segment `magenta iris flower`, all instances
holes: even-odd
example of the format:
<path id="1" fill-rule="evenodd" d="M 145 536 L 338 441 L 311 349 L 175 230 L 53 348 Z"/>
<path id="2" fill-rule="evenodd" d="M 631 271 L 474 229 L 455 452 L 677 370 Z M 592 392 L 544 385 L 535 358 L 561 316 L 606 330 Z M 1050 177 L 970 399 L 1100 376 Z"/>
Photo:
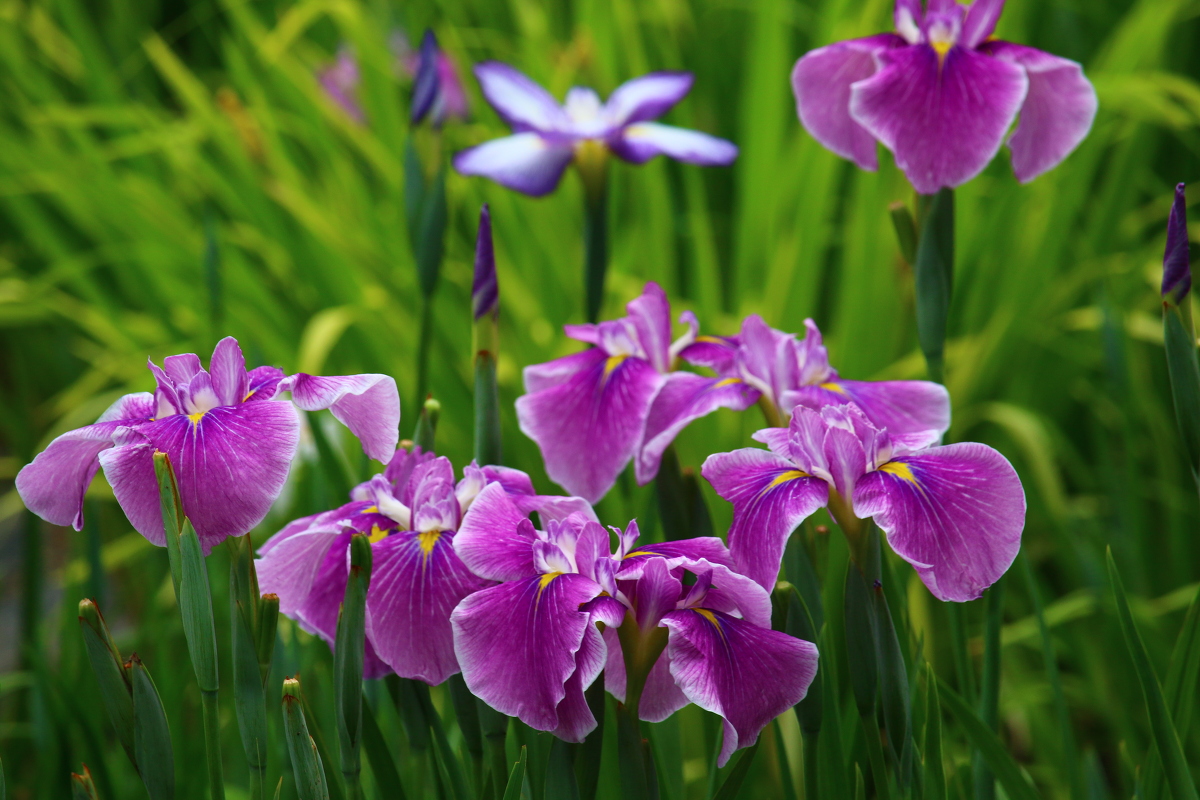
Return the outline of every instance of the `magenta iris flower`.
<path id="1" fill-rule="evenodd" d="M 567 336 L 595 345 L 592 349 L 525 369 L 526 394 L 516 401 L 521 429 L 540 446 L 549 477 L 571 492 L 596 503 L 611 487 L 622 469 L 633 459 L 637 481 L 643 485 L 656 477 L 663 452 L 689 423 L 720 408 L 743 410 L 760 401 L 771 418 L 785 419 L 795 405 L 819 406 L 856 402 L 876 425 L 887 428 L 894 437 L 945 433 L 950 423 L 949 395 L 941 385 L 923 381 L 844 381 L 830 365 L 819 329 L 808 319 L 805 339 L 769 328 L 757 315 L 746 318 L 738 337 L 698 336 L 698 321 L 689 311 L 680 316 L 689 331 L 671 343 L 670 306 L 663 289 L 651 281 L 640 296 L 627 305 L 628 317 L 595 325 L 566 326 Z M 681 361 L 715 371 L 715 377 L 678 370 Z"/>
<path id="2" fill-rule="evenodd" d="M 679 354 L 695 342 L 698 325 L 690 311 L 682 315 L 690 330 L 677 340 L 671 342 L 671 311 L 666 294 L 657 283 L 649 282 L 640 296 L 627 304 L 626 318 L 594 324 L 564 326 L 568 337 L 593 345 L 591 349 L 547 363 L 526 367 L 523 374 L 526 392 L 516 403 L 520 429 L 540 446 L 548 476 L 572 493 L 596 503 L 611 488 L 621 470 L 643 449 L 647 430 L 660 434 L 655 445 L 659 458 L 671 440 L 661 435 L 682 412 L 691 409 L 696 417 L 720 407 L 746 409 L 755 399 L 742 385 L 675 371 Z M 653 470 L 637 474 L 643 484 L 657 473 L 658 457 L 653 459 Z"/>
<path id="3" fill-rule="evenodd" d="M 660 154 L 698 165 L 727 166 L 736 159 L 738 148 L 728 141 L 699 132 L 652 122 L 682 100 L 692 87 L 693 75 L 680 72 L 656 72 L 631 80 L 616 89 L 604 103 L 592 88 L 574 87 L 568 92 L 564 106 L 559 104 L 550 93 L 510 65 L 494 61 L 478 64 L 474 69 L 485 97 L 514 133 L 456 154 L 453 166 L 462 174 L 488 177 L 509 188 L 535 197 L 547 194 L 557 186 L 565 169 L 581 152 L 591 147 L 610 153 L 638 165 Z"/>
<path id="4" fill-rule="evenodd" d="M 765 587 L 774 586 L 787 538 L 798 524 L 824 505 L 844 529 L 855 527 L 858 519 L 874 518 L 894 551 L 914 567 L 931 592 L 940 599 L 961 602 L 976 599 L 1008 569 L 1018 552 L 1026 507 L 1023 489 L 1013 466 L 996 450 L 974 442 L 929 447 L 940 437 L 934 431 L 901 439 L 878 427 L 853 403 L 813 409 L 796 406 L 789 427 L 759 430 L 753 438 L 768 445 L 769 450 L 749 448 L 709 456 L 701 471 L 719 495 L 735 506 L 728 539 L 736 567 Z"/>
<path id="5" fill-rule="evenodd" d="M 262 546 L 257 566 L 260 589 L 279 595 L 281 612 L 296 620 L 304 629 L 333 645 L 349 569 L 349 542 L 354 533 L 368 533 L 372 544 L 373 566 L 367 601 L 365 676 L 378 677 L 393 671 L 401 676 L 437 685 L 458 671 L 449 621 L 451 611 L 464 597 L 490 584 L 469 571 L 455 553 L 455 535 L 464 514 L 485 486 L 493 483 L 512 496 L 514 506 L 553 520 L 572 513 L 594 519 L 590 506 L 580 498 L 538 497 L 525 473 L 505 468 L 468 466 L 456 484 L 450 460 L 417 449 L 397 451 L 384 472 L 354 489 L 351 502 L 339 508 L 291 522 Z"/>
<path id="6" fill-rule="evenodd" d="M 1025 183 L 1057 165 L 1087 136 L 1097 111 L 1097 95 L 1078 63 L 1029 47 L 991 38 L 1005 0 L 977 0 L 967 7 L 953 0 L 928 0 L 924 11 L 919 0 L 897 0 L 894 13 L 895 32 L 840 42 L 811 51 L 798 61 L 791 76 L 800 120 L 811 135 L 829 149 L 866 170 L 877 169 L 876 140 L 894 152 L 896 163 L 919 193 L 930 194 L 965 183 L 980 173 L 1007 139 L 1016 178 Z"/>
<path id="7" fill-rule="evenodd" d="M 368 457 L 386 461 L 397 444 L 400 409 L 396 381 L 387 375 L 369 374 L 341 377 L 318 377 L 301 373 L 289 376 L 273 366 L 246 370 L 241 348 L 231 336 L 218 343 L 206 372 L 195 354 L 168 356 L 162 366 L 148 365 L 158 384 L 154 393 L 129 394 L 119 399 L 93 424 L 61 435 L 17 475 L 16 486 L 27 508 L 53 524 L 83 527 L 83 495 L 101 465 L 120 505 L 135 528 L 154 544 L 166 544 L 152 454 L 159 450 L 168 453 L 177 478 L 185 515 L 192 521 L 205 553 L 227 537 L 244 535 L 262 520 L 282 489 L 298 444 L 300 422 L 295 407 L 305 410 L 328 409 L 359 438 Z M 280 399 L 290 390 L 291 402 Z"/>
<path id="8" fill-rule="evenodd" d="M 802 699 L 817 670 L 817 650 L 812 644 L 770 629 L 770 597 L 763 588 L 729 568 L 729 553 L 718 538 L 705 538 L 639 546 L 636 522 L 619 534 L 620 546 L 613 555 L 608 532 L 596 522 L 574 514 L 539 531 L 499 485 L 483 490 L 464 519 L 456 539 L 457 553 L 474 573 L 500 584 L 469 595 L 452 613 L 455 647 L 468 688 L 495 709 L 570 741 L 580 741 L 597 726 L 583 694 L 603 669 L 608 690 L 624 701 L 626 677 L 621 641 L 627 641 L 654 661 L 636 666 L 645 682 L 637 707 L 641 720 L 660 721 L 691 701 L 724 717 L 725 736 L 719 760 L 722 766 L 734 750 L 754 743 L 764 725 Z M 684 585 L 685 572 L 697 577 L 693 586 Z"/>

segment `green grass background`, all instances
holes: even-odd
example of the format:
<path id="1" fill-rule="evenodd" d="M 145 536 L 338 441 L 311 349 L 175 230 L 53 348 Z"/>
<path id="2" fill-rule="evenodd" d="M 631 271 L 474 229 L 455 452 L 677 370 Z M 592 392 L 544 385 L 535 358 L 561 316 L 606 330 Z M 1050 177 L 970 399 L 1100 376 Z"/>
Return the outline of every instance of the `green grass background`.
<path id="1" fill-rule="evenodd" d="M 172 722 L 181 798 L 204 796 L 199 708 L 163 553 L 134 534 L 100 478 L 88 494 L 89 527 L 77 534 L 31 520 L 10 484 L 15 472 L 54 435 L 91 421 L 121 393 L 151 388 L 145 358 L 210 350 L 221 335 L 236 335 L 252 362 L 332 375 L 374 370 L 396 376 L 411 431 L 419 296 L 402 207 L 409 79 L 396 76 L 386 34 L 432 26 L 463 72 L 472 103 L 471 122 L 446 126 L 444 148 L 454 151 L 505 132 L 466 69 L 488 57 L 513 63 L 560 96 L 575 83 L 607 91 L 650 69 L 690 69 L 696 88 L 665 120 L 731 138 L 742 150 L 732 169 L 703 169 L 662 160 L 612 169 L 610 276 L 604 316 L 614 316 L 652 278 L 712 333 L 732 334 L 751 311 L 790 331 L 815 318 L 844 377 L 923 378 L 915 337 L 911 273 L 899 257 L 886 206 L 913 195 L 883 150 L 879 173 L 863 173 L 808 138 L 797 121 L 787 75 L 808 48 L 890 28 L 891 4 L 877 0 L 449 0 L 402 3 L 367 0 L 169 2 L 165 0 L 3 0 L 0 4 L 0 626 L 0 750 L 12 798 L 64 798 L 67 773 L 87 761 L 107 798 L 143 796 L 96 697 L 74 618 L 78 598 L 97 595 L 124 651 L 138 651 L 155 677 Z M 949 439 L 987 441 L 1015 463 L 1030 499 L 1023 549 L 1046 607 L 1067 713 L 1059 715 L 1020 561 L 1007 582 L 1000 708 L 1002 739 L 1045 797 L 1129 798 L 1152 745 L 1145 708 L 1111 604 L 1102 556 L 1111 545 L 1160 677 L 1200 575 L 1200 529 L 1195 486 L 1176 436 L 1162 349 L 1157 283 L 1172 185 L 1200 177 L 1200 4 L 1192 0 L 1010 0 L 997 35 L 1082 61 L 1101 98 L 1093 133 L 1057 170 L 1021 187 L 1003 155 L 958 194 L 958 260 L 947 370 L 955 417 Z M 523 367 L 574 351 L 560 325 L 582 320 L 582 186 L 572 173 L 550 198 L 530 200 L 483 180 L 450 175 L 448 247 L 435 309 L 431 388 L 443 404 L 438 448 L 460 466 L 471 456 L 470 278 L 476 216 L 483 201 L 492 204 L 501 291 L 500 383 L 506 458 L 550 492 L 535 446 L 518 432 L 513 409 Z M 654 729 L 669 798 L 706 797 L 717 724 L 694 707 Z M 946 614 L 902 563 L 892 564 L 908 646 L 950 679 Z M 283 622 L 276 672 L 299 673 L 327 740 L 334 744 L 329 649 Z M 745 446 L 762 419 L 756 412 L 722 412 L 689 427 L 677 444 L 683 465 L 697 468 L 708 453 Z M 783 797 L 786 774 L 799 779 L 798 733 L 790 714 L 770 729 L 744 797 Z M 324 97 L 313 75 L 345 43 L 360 57 L 366 125 L 356 125 Z M 311 458 L 254 539 L 260 543 L 289 518 L 337 504 L 336 486 Z M 655 528 L 653 493 L 624 481 L 600 506 L 605 522 Z M 953 792 L 970 786 L 968 741 L 947 717 L 945 763 Z M 222 697 L 229 797 L 246 784 L 229 690 Z M 381 719 L 410 780 L 416 769 L 389 703 Z M 224 551 L 211 563 L 219 630 L 226 630 Z M 719 530 L 729 523 L 728 505 L 707 494 Z M 848 752 L 862 754 L 856 724 L 843 723 Z M 983 612 L 978 602 L 965 610 L 976 645 Z M 342 441 L 354 471 L 369 474 L 351 442 Z M 289 773 L 280 738 L 271 776 Z M 1200 760 L 1200 734 L 1183 741 L 1190 760 Z"/>

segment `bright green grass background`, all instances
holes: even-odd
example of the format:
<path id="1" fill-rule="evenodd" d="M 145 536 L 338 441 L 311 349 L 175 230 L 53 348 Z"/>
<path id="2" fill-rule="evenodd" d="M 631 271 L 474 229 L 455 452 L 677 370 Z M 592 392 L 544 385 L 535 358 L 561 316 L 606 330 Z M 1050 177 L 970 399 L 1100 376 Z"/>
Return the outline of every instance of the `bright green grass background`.
<path id="1" fill-rule="evenodd" d="M 615 316 L 648 278 L 663 283 L 678 310 L 694 308 L 707 332 L 732 334 L 751 311 L 790 331 L 811 315 L 824 331 L 834 365 L 848 378 L 924 377 L 914 331 L 911 275 L 899 257 L 886 206 L 913 196 L 885 152 L 879 174 L 865 174 L 821 148 L 799 128 L 787 79 L 794 60 L 809 47 L 890 28 L 890 3 L 841 0 L 508 0 L 242 2 L 0 1 L 0 593 L 6 613 L 0 672 L 0 750 L 12 798 L 64 798 L 67 772 L 86 760 L 109 798 L 144 796 L 97 700 L 74 618 L 78 598 L 97 594 L 124 651 L 137 650 L 155 676 L 172 724 L 182 798 L 203 795 L 199 708 L 163 553 L 132 532 L 101 478 L 88 496 L 89 527 L 77 534 L 30 521 L 10 483 L 17 469 L 56 433 L 90 422 L 119 394 L 151 388 L 144 360 L 184 351 L 207 355 L 221 335 L 236 335 L 252 362 L 332 375 L 373 370 L 395 375 L 405 404 L 403 432 L 412 431 L 418 295 L 402 207 L 409 80 L 396 77 L 386 38 L 399 25 L 415 39 L 430 24 L 463 70 L 472 102 L 471 123 L 446 127 L 446 147 L 453 151 L 505 132 L 465 69 L 490 57 L 511 62 L 560 95 L 577 82 L 607 93 L 624 80 L 654 69 L 693 70 L 696 88 L 665 120 L 725 136 L 742 147 L 733 169 L 705 169 L 664 161 L 613 168 L 611 265 L 605 316 Z M 1102 557 L 1112 546 L 1160 676 L 1200 574 L 1196 491 L 1176 436 L 1163 359 L 1157 284 L 1171 186 L 1200 176 L 1200 3 L 1182 0 L 1010 0 L 997 34 L 1082 61 L 1101 98 L 1093 133 L 1056 171 L 1020 187 L 1004 155 L 958 194 L 958 260 L 947 373 L 955 417 L 949 439 L 986 441 L 1015 463 L 1030 499 L 1023 549 L 1046 603 L 1070 724 L 1057 714 L 1021 561 L 1007 581 L 1000 736 L 1046 797 L 1066 797 L 1076 768 L 1078 797 L 1129 797 L 1151 744 L 1144 704 L 1111 606 Z M 581 186 L 573 173 L 550 198 L 529 200 L 483 180 L 450 176 L 448 249 L 437 304 L 430 386 L 443 405 L 438 448 L 461 466 L 471 453 L 469 288 L 476 215 L 483 201 L 492 204 L 501 290 L 501 386 L 506 458 L 550 492 L 535 446 L 518 432 L 513 411 L 521 367 L 574 351 L 559 329 L 582 318 Z M 715 718 L 691 708 L 655 729 L 671 800 L 706 796 Z M 894 562 L 910 644 L 950 680 L 946 615 L 906 567 Z M 328 648 L 282 623 L 277 677 L 299 670 L 327 741 L 334 744 Z M 761 417 L 724 411 L 691 426 L 678 440 L 681 463 L 697 468 L 708 453 L 746 446 Z M 356 125 L 323 96 L 313 76 L 343 42 L 360 55 L 366 126 Z M 289 518 L 337 504 L 335 485 L 315 467 L 303 469 L 278 511 L 253 534 L 259 543 Z M 767 744 L 743 797 L 781 797 L 780 757 L 799 768 L 796 726 L 789 714 Z M 653 493 L 625 481 L 600 507 L 605 522 L 655 528 Z M 229 797 L 246 783 L 228 689 L 222 691 Z M 955 792 L 970 761 L 965 737 L 946 718 L 946 766 Z M 211 565 L 222 648 L 227 611 L 223 550 Z M 381 720 L 403 760 L 409 754 L 393 712 Z M 728 505 L 708 493 L 719 530 L 729 522 Z M 270 775 L 290 772 L 280 739 Z M 348 460 L 361 477 L 368 468 L 348 441 Z M 1191 733 L 1184 748 L 1200 760 L 1200 735 Z M 976 638 L 983 609 L 966 609 Z M 852 748 L 857 724 L 842 722 Z"/>

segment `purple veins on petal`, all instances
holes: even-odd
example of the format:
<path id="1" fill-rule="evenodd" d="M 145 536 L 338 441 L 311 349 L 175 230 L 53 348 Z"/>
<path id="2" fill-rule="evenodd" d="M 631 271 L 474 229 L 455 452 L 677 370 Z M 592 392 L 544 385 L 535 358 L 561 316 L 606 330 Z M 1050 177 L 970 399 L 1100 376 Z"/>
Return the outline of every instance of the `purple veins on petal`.
<path id="1" fill-rule="evenodd" d="M 390 534 L 374 545 L 371 586 L 367 602 L 367 632 L 380 658 L 402 677 L 417 679 L 436 686 L 458 670 L 449 615 L 462 599 L 490 584 L 470 572 L 454 552 L 454 532 L 425 532 L 407 531 Z"/>
<path id="2" fill-rule="evenodd" d="M 1081 64 L 1032 48 L 1001 41 L 984 43 L 980 51 L 989 53 L 998 60 L 1015 64 L 1024 69 L 1028 79 L 1028 93 L 1021 107 L 1017 128 L 1008 139 L 1014 173 L 1022 184 L 1055 167 L 1080 144 L 1090 131 L 1098 108 L 1098 99 L 1094 88 L 1084 75 Z"/>
<path id="3" fill-rule="evenodd" d="M 895 553 L 911 563 L 932 593 L 941 600 L 963 602 L 976 599 L 1009 568 L 1019 549 L 1026 508 L 1024 491 L 1014 468 L 1000 453 L 982 444 L 964 443 L 932 448 L 893 460 L 861 478 L 853 495 L 854 513 L 860 517 L 874 517 Z"/>
<path id="4" fill-rule="evenodd" d="M 729 532 L 729 548 L 738 570 L 769 590 L 773 588 L 779 571 L 786 542 L 792 531 L 805 519 L 828 502 L 828 487 L 825 482 L 799 469 L 795 463 L 768 451 L 748 448 L 709 456 L 702 468 L 702 474 L 718 494 L 734 506 L 734 517 Z"/>
<path id="5" fill-rule="evenodd" d="M 148 421 L 155 413 L 155 397 L 148 393 L 124 395 L 105 411 L 95 423 L 60 435 L 16 475 L 15 486 L 27 509 L 53 524 L 82 529 L 84 496 L 100 465 L 99 454 L 113 445 L 113 438 L 118 429 Z"/>
<path id="6" fill-rule="evenodd" d="M 933 194 L 943 187 L 959 186 L 977 175 L 997 153 L 1026 96 L 1030 83 L 1022 67 L 960 47 L 951 48 L 943 58 L 932 46 L 918 45 L 881 52 L 878 57 L 882 67 L 871 77 L 854 84 L 851 91 L 850 115 L 895 154 L 897 164 L 920 194 Z"/>
<path id="7" fill-rule="evenodd" d="M 1170 297 L 1172 302 L 1179 304 L 1189 293 L 1191 284 L 1189 239 L 1187 228 L 1185 184 L 1180 183 L 1176 186 L 1173 202 L 1168 221 L 1166 245 L 1163 262 L 1162 297 Z"/>
<path id="8" fill-rule="evenodd" d="M 671 674 L 689 701 L 724 718 L 724 737 L 717 765 L 724 766 L 734 750 L 753 744 L 761 731 L 770 721 L 803 699 L 816 673 L 818 658 L 816 645 L 717 611 L 698 608 L 671 612 L 663 619 L 670 632 L 667 648 Z"/>
<path id="9" fill-rule="evenodd" d="M 506 581 L 518 580 L 535 573 L 532 549 L 536 536 L 532 523 L 500 484 L 493 483 L 487 486 L 476 496 L 460 525 L 455 540 L 455 551 L 472 572 L 487 580 Z"/>
<path id="10" fill-rule="evenodd" d="M 451 615 L 455 647 L 466 684 L 473 693 L 498 711 L 516 717 L 537 730 L 554 731 L 566 722 L 580 738 L 596 726 L 594 719 L 589 723 L 572 718 L 577 697 L 568 703 L 560 719 L 559 707 L 566 697 L 568 680 L 577 670 L 576 654 L 583 648 L 588 629 L 595 630 L 589 614 L 578 609 L 601 592 L 599 585 L 581 576 L 572 574 L 548 574 L 505 583 L 474 593 L 463 600 Z M 590 682 L 586 673 L 570 689 L 581 694 Z M 590 661 L 583 665 L 587 671 L 593 666 Z"/>
<path id="11" fill-rule="evenodd" d="M 358 437 L 369 457 L 385 463 L 393 457 L 399 438 L 398 430 L 400 415 L 399 397 L 394 377 L 380 374 L 364 374 L 349 376 L 312 376 L 302 372 L 286 377 L 279 385 L 279 391 L 291 391 L 293 403 L 301 409 L 308 411 L 327 409 Z"/>

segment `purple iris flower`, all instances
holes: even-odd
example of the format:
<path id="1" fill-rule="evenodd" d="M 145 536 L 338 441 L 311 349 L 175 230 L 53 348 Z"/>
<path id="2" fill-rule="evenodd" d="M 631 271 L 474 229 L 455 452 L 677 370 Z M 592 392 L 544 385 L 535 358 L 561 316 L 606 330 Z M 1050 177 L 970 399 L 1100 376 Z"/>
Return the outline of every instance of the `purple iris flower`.
<path id="1" fill-rule="evenodd" d="M 725 733 L 719 764 L 725 764 L 733 750 L 753 744 L 764 725 L 802 699 L 817 670 L 817 650 L 812 644 L 770 629 L 770 597 L 764 589 L 731 569 L 729 553 L 718 538 L 705 538 L 638 546 L 636 522 L 617 534 L 621 544 L 613 555 L 608 532 L 596 522 L 575 514 L 538 531 L 502 487 L 488 486 L 479 495 L 457 533 L 456 550 L 468 567 L 481 577 L 500 583 L 464 598 L 451 616 L 456 652 L 469 690 L 494 708 L 568 741 L 580 741 L 597 726 L 583 694 L 603 669 L 608 690 L 624 702 L 626 698 L 626 665 L 638 672 L 630 705 L 643 720 L 661 721 L 690 701 L 723 717 Z M 685 572 L 697 577 L 693 586 L 684 585 Z"/>
<path id="2" fill-rule="evenodd" d="M 281 611 L 333 646 L 339 612 L 349 573 L 349 542 L 354 533 L 368 533 L 373 549 L 372 577 L 367 598 L 365 675 L 376 678 L 390 672 L 436 685 L 458 671 L 449 620 L 451 611 L 464 597 L 490 584 L 469 571 L 455 553 L 455 534 L 465 512 L 486 485 L 495 484 L 505 493 L 511 493 L 514 506 L 553 520 L 572 513 L 595 518 L 588 503 L 578 498 L 536 496 L 528 476 L 514 469 L 470 465 L 456 484 L 450 460 L 418 448 L 397 450 L 385 471 L 353 489 L 350 504 L 289 523 L 260 548 L 257 566 L 260 589 L 279 595 Z"/>
<path id="3" fill-rule="evenodd" d="M 930 447 L 940 437 L 936 430 L 899 438 L 874 425 L 857 405 L 851 403 L 814 409 L 796 406 L 789 427 L 757 431 L 753 438 L 768 445 L 769 450 L 749 448 L 709 456 L 701 471 L 719 495 L 734 505 L 734 517 L 729 533 L 730 549 L 737 569 L 767 588 L 775 583 L 786 542 L 794 527 L 823 505 L 848 535 L 857 530 L 860 519 L 874 518 L 894 551 L 914 567 L 931 592 L 941 600 L 964 602 L 977 598 L 1008 569 L 1018 552 L 1026 508 L 1024 492 L 1014 468 L 997 450 L 974 442 Z"/>
<path id="4" fill-rule="evenodd" d="M 492 61 L 479 64 L 474 69 L 484 96 L 513 131 L 513 135 L 491 141 L 457 154 L 453 164 L 461 174 L 486 176 L 508 188 L 536 197 L 553 191 L 568 165 L 578 158 L 590 162 L 608 152 L 637 165 L 660 154 L 702 166 L 727 166 L 737 158 L 738 148 L 730 142 L 703 133 L 652 122 L 684 98 L 694 84 L 692 74 L 679 72 L 655 72 L 624 83 L 604 103 L 591 88 L 575 87 L 568 92 L 565 104 L 560 105 L 550 93 L 510 65 Z"/>
<path id="5" fill-rule="evenodd" d="M 1056 166 L 1087 136 L 1097 111 L 1097 96 L 1078 63 L 1029 47 L 991 38 L 1005 0 L 977 0 L 967 7 L 953 0 L 928 0 L 923 11 L 920 0 L 897 0 L 894 13 L 895 32 L 844 41 L 808 52 L 797 63 L 791 76 L 800 120 L 809 133 L 830 150 L 869 171 L 877 169 L 876 139 L 894 153 L 896 162 L 919 194 L 932 194 L 945 187 L 954 188 L 972 179 L 991 161 L 1007 138 L 1016 177 L 1024 183 Z M 1019 113 L 1017 130 L 1007 135 Z"/>
<path id="6" fill-rule="evenodd" d="M 1187 228 L 1185 184 L 1179 183 L 1176 187 L 1173 203 L 1168 222 L 1167 238 L 1163 261 L 1162 296 L 1177 305 L 1183 302 L 1191 289 L 1190 252 Z"/>
<path id="7" fill-rule="evenodd" d="M 856 404 L 877 427 L 888 429 L 893 437 L 935 431 L 939 437 L 949 428 L 951 415 L 949 394 L 943 385 L 927 381 L 862 381 L 843 379 L 830 364 L 821 333 L 813 320 L 805 319 L 805 338 L 799 339 L 793 334 L 770 328 L 757 314 L 744 319 L 740 334 L 735 337 L 698 336 L 695 343 L 680 351 L 680 357 L 693 364 L 712 368 L 723 382 L 740 382 L 749 387 L 773 424 L 781 428 L 796 406 L 801 405 L 816 409 L 826 405 Z"/>
<path id="8" fill-rule="evenodd" d="M 596 503 L 611 488 L 621 470 L 644 448 L 648 430 L 656 436 L 652 469 L 639 467 L 638 478 L 643 484 L 655 476 L 661 454 L 675 434 L 667 438 L 663 432 L 689 408 L 697 416 L 720 407 L 746 409 L 756 400 L 745 386 L 674 370 L 680 353 L 695 342 L 698 326 L 694 315 L 686 311 L 681 318 L 690 330 L 672 343 L 671 338 L 671 310 L 666 294 L 658 284 L 649 282 L 640 296 L 627 304 L 628 317 L 594 324 L 564 326 L 568 337 L 594 345 L 586 351 L 524 369 L 525 394 L 515 402 L 521 430 L 540 446 L 548 476 L 572 493 Z"/>
<path id="9" fill-rule="evenodd" d="M 298 444 L 300 423 L 296 410 L 328 409 L 359 438 L 368 457 L 386 461 L 397 444 L 400 409 L 396 381 L 387 375 L 369 374 L 340 377 L 319 377 L 300 373 L 288 376 L 275 367 L 260 367 L 247 371 L 238 341 L 229 336 L 218 343 L 206 372 L 195 354 L 168 356 L 161 367 L 148 363 L 157 383 L 156 392 L 129 394 L 119 399 L 93 424 L 61 435 L 17 475 L 16 486 L 27 508 L 53 524 L 83 527 L 83 495 L 101 465 L 120 505 L 137 531 L 161 547 L 165 542 L 153 453 L 161 450 L 169 455 L 177 478 L 185 515 L 192 521 L 205 554 L 227 537 L 243 535 L 262 521 L 282 489 Z M 291 403 L 280 399 L 290 390 Z"/>
<path id="10" fill-rule="evenodd" d="M 842 379 L 830 365 L 817 325 L 807 319 L 805 339 L 769 328 L 756 314 L 745 319 L 738 337 L 698 336 L 698 322 L 690 311 L 680 316 L 689 331 L 671 344 L 670 305 L 663 290 L 651 281 L 641 296 L 628 304 L 628 317 L 595 325 L 566 326 L 567 336 L 595 345 L 591 350 L 526 368 L 524 375 L 526 394 L 516 401 L 520 428 L 540 446 L 549 477 L 571 492 L 596 503 L 612 486 L 621 470 L 633 459 L 637 481 L 644 485 L 656 476 L 663 452 L 689 423 L 722 407 L 743 411 L 758 401 L 771 419 L 781 425 L 794 406 L 857 403 L 877 426 L 886 427 L 895 436 L 947 431 L 950 421 L 950 399 L 943 385 L 922 381 L 863 382 Z M 681 361 L 714 370 L 715 377 L 676 369 Z"/>
<path id="11" fill-rule="evenodd" d="M 360 81 L 360 73 L 358 63 L 352 52 L 346 45 L 339 49 L 336 61 L 318 71 L 317 78 L 326 95 L 344 111 L 351 119 L 360 124 L 365 123 L 365 115 L 357 98 L 357 88 Z"/>

